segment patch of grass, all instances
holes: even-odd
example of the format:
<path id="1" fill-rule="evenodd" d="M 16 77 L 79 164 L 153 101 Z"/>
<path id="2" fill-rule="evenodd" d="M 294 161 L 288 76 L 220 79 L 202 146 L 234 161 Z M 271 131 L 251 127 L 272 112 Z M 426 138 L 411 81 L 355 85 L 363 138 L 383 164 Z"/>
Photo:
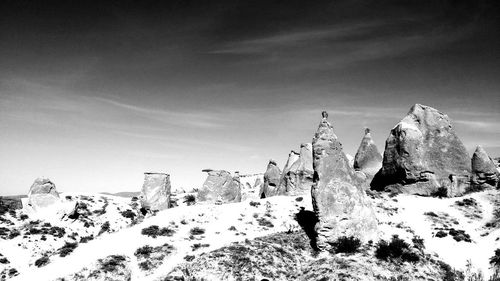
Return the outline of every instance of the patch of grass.
<path id="1" fill-rule="evenodd" d="M 332 247 L 336 254 L 337 253 L 345 253 L 349 254 L 356 253 L 361 245 L 361 241 L 357 238 L 352 236 L 348 237 L 344 236 L 343 237 L 339 237 L 335 242 L 331 243 Z"/>
<path id="2" fill-rule="evenodd" d="M 190 230 L 190 234 L 193 235 L 201 235 L 205 233 L 205 229 L 198 227 L 194 227 Z"/>
<path id="3" fill-rule="evenodd" d="M 477 203 L 475 199 L 473 198 L 466 198 L 462 200 L 460 200 L 455 202 L 456 205 L 461 206 L 477 206 Z"/>
<path id="4" fill-rule="evenodd" d="M 419 261 L 420 257 L 414 252 L 410 249 L 410 245 L 402 239 L 400 239 L 397 235 L 393 235 L 392 240 L 389 242 L 382 240 L 379 241 L 376 248 L 375 255 L 378 259 L 388 261 L 392 261 L 396 259 L 402 259 L 400 260 L 414 263 Z"/>
<path id="5" fill-rule="evenodd" d="M 66 242 L 64 246 L 59 249 L 58 252 L 60 257 L 64 257 L 70 254 L 78 245 L 78 243 L 76 243 Z"/>
<path id="6" fill-rule="evenodd" d="M 159 236 L 172 236 L 175 232 L 175 230 L 166 227 L 160 228 L 159 226 L 155 225 L 152 225 L 143 229 L 142 228 L 141 234 L 155 238 Z"/>

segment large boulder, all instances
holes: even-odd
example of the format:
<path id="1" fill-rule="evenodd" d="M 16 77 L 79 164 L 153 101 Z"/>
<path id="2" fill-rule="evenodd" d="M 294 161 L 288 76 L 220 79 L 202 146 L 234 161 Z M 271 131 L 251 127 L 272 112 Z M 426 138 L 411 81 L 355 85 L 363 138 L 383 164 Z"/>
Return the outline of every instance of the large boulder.
<path id="1" fill-rule="evenodd" d="M 57 191 L 55 186 L 53 182 L 52 182 L 47 178 L 37 178 L 32 185 L 29 191 L 28 196 L 28 205 L 35 209 L 44 208 L 54 204 L 60 201 L 59 193 Z"/>
<path id="2" fill-rule="evenodd" d="M 153 211 L 166 209 L 170 207 L 171 194 L 170 175 L 163 173 L 145 173 L 144 183 L 141 192 L 140 196 L 139 196 L 142 208 Z"/>
<path id="3" fill-rule="evenodd" d="M 365 241 L 376 239 L 377 227 L 378 223 L 370 201 L 356 179 L 353 168 L 349 165 L 349 161 L 343 151 L 342 146 L 334 132 L 332 125 L 327 120 L 327 115 L 324 111 L 322 120 L 312 141 L 313 154 L 314 182 L 312 188 L 312 199 L 313 207 L 318 219 L 316 226 L 317 238 L 317 244 L 320 249 L 325 249 L 340 236 L 353 236 Z"/>
<path id="4" fill-rule="evenodd" d="M 266 171 L 264 175 L 264 182 L 259 193 L 260 197 L 261 198 L 265 198 L 278 195 L 279 193 L 279 187 L 281 176 L 281 171 L 277 165 L 276 161 L 275 161 L 271 159 L 268 164 Z"/>
<path id="5" fill-rule="evenodd" d="M 465 179 L 470 176 L 470 159 L 465 147 L 456 134 L 448 116 L 429 106 L 417 104 L 412 107 L 407 115 L 392 129 L 386 142 L 382 167 L 371 182 L 371 188 L 375 190 L 393 190 L 404 193 L 426 195 L 431 195 L 437 192 L 442 194 L 444 187 L 448 197 L 458 196 L 463 194 L 469 186 Z"/>
<path id="6" fill-rule="evenodd" d="M 309 143 L 303 143 L 299 153 L 292 150 L 289 155 L 288 159 L 282 173 L 282 176 L 280 181 L 279 194 L 295 195 L 299 195 L 310 192 L 313 180 L 312 153 L 312 145 Z"/>
<path id="7" fill-rule="evenodd" d="M 220 204 L 224 203 L 241 202 L 241 186 L 238 172 L 234 177 L 230 173 L 224 170 L 215 170 L 207 169 L 202 171 L 208 173 L 207 178 L 204 183 L 202 188 L 198 191 L 197 198 L 199 202 L 215 203 Z"/>
<path id="8" fill-rule="evenodd" d="M 365 133 L 357 152 L 354 158 L 353 166 L 355 170 L 360 171 L 367 175 L 369 177 L 373 177 L 378 171 L 382 166 L 382 162 L 383 158 L 371 136 L 369 128 L 365 128 Z"/>
<path id="9" fill-rule="evenodd" d="M 471 160 L 472 172 L 472 177 L 471 181 L 472 185 L 479 187 L 488 185 L 496 187 L 499 181 L 500 175 L 493 160 L 489 157 L 485 150 L 481 146 L 477 146 Z"/>

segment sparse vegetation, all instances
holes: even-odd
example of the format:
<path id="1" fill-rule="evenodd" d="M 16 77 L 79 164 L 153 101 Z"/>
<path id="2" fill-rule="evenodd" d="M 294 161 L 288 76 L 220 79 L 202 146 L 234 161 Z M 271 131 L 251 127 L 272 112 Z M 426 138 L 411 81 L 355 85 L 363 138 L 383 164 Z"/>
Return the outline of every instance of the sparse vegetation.
<path id="1" fill-rule="evenodd" d="M 253 207 L 257 207 L 257 206 L 261 205 L 260 202 L 252 201 L 250 201 L 249 205 Z"/>
<path id="2" fill-rule="evenodd" d="M 257 220 L 260 226 L 269 227 L 271 228 L 274 227 L 274 224 L 270 221 L 263 217 L 262 218 L 258 218 Z"/>
<path id="3" fill-rule="evenodd" d="M 64 257 L 70 254 L 78 245 L 78 243 L 66 242 L 64 246 L 59 249 L 58 252 L 60 257 Z"/>
<path id="4" fill-rule="evenodd" d="M 167 243 L 161 246 L 155 247 L 146 245 L 137 249 L 134 254 L 137 258 L 139 262 L 138 265 L 142 270 L 147 271 L 155 268 L 162 263 L 166 255 L 171 254 L 174 249 L 175 248 Z"/>
<path id="5" fill-rule="evenodd" d="M 100 269 L 106 273 L 110 272 L 114 272 L 116 271 L 118 267 L 125 267 L 124 262 L 126 261 L 126 257 L 121 255 L 112 255 L 103 260 L 99 260 L 101 263 Z"/>
<path id="6" fill-rule="evenodd" d="M 134 220 L 134 219 L 137 215 L 136 213 L 129 209 L 128 209 L 124 211 L 123 211 L 120 213 L 123 217 L 128 218 L 132 220 Z"/>
<path id="7" fill-rule="evenodd" d="M 40 267 L 44 266 L 49 263 L 49 257 L 47 256 L 42 256 L 42 257 L 36 260 L 35 262 L 35 266 Z"/>
<path id="8" fill-rule="evenodd" d="M 142 228 L 141 234 L 155 238 L 159 236 L 172 236 L 175 232 L 175 230 L 166 227 L 160 228 L 159 226 L 155 225 L 152 225 L 143 229 Z"/>
<path id="9" fill-rule="evenodd" d="M 402 239 L 399 238 L 398 235 L 393 235 L 392 240 L 388 242 L 384 240 L 380 240 L 378 244 L 375 252 L 375 256 L 379 259 L 387 261 L 391 261 L 397 259 L 401 259 L 402 261 L 413 262 L 417 262 L 421 259 L 417 254 L 410 249 L 410 245 Z"/>
<path id="10" fill-rule="evenodd" d="M 335 242 L 331 243 L 332 249 L 333 249 L 335 253 L 344 253 L 351 254 L 357 252 L 359 248 L 361 245 L 361 240 L 357 238 L 352 236 L 348 237 L 342 236 L 344 237 L 339 237 Z"/>
<path id="11" fill-rule="evenodd" d="M 205 229 L 198 227 L 194 227 L 190 230 L 190 234 L 193 235 L 201 235 L 205 233 Z"/>
<path id="12" fill-rule="evenodd" d="M 204 247 L 208 247 L 211 245 L 207 244 L 196 243 L 191 246 L 193 251 L 198 250 L 200 248 Z"/>
<path id="13" fill-rule="evenodd" d="M 104 233 L 109 231 L 110 229 L 110 225 L 109 221 L 106 221 L 101 227 L 100 232 L 99 230 L 98 236 L 99 236 Z"/>

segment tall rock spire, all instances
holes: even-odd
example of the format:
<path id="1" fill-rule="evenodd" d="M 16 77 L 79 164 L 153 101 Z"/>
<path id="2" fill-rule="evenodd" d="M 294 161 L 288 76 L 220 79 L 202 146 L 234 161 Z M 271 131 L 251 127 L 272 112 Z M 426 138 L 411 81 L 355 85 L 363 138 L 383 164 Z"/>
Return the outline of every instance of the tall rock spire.
<path id="1" fill-rule="evenodd" d="M 354 159 L 354 169 L 358 170 L 364 173 L 369 177 L 373 177 L 378 171 L 382 165 L 382 156 L 379 151 L 372 138 L 369 128 L 365 128 L 365 134 L 362 140 Z"/>
<path id="2" fill-rule="evenodd" d="M 327 120 L 328 114 L 323 112 L 321 121 L 312 141 L 313 155 L 314 182 L 312 188 L 313 207 L 319 221 L 316 226 L 318 237 L 317 244 L 320 249 L 328 248 L 329 243 L 341 236 L 354 236 L 366 241 L 372 239 L 376 236 L 377 220 L 371 204 L 362 188 L 358 185 L 354 175 L 354 171 L 350 166 L 332 126 Z"/>

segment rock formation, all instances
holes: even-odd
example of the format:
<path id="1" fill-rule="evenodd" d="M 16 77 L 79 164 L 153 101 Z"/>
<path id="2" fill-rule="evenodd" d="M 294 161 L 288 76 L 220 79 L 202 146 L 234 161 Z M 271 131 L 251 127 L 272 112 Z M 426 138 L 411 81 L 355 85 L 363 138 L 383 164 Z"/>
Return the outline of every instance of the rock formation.
<path id="1" fill-rule="evenodd" d="M 170 181 L 170 175 L 163 173 L 145 173 L 144 183 L 141 191 L 140 198 L 141 205 L 143 209 L 150 210 L 162 210 L 166 209 L 170 207 L 171 188 Z"/>
<path id="2" fill-rule="evenodd" d="M 23 208 L 21 197 L 14 196 L 10 197 L 6 197 L 0 196 L 0 216 L 9 211 Z"/>
<path id="3" fill-rule="evenodd" d="M 472 172 L 472 177 L 471 181 L 472 185 L 477 187 L 481 186 L 490 185 L 496 187 L 499 181 L 500 175 L 493 160 L 489 157 L 485 150 L 481 146 L 477 146 L 471 160 Z"/>
<path id="4" fill-rule="evenodd" d="M 467 180 L 470 174 L 470 159 L 465 147 L 456 134 L 447 115 L 446 115 L 431 107 L 417 104 L 412 107 L 407 115 L 392 129 L 386 142 L 382 167 L 371 182 L 371 188 L 375 190 L 395 190 L 406 193 L 425 195 L 431 195 L 444 187 L 448 196 L 457 196 L 463 194 L 468 187 Z"/>
<path id="5" fill-rule="evenodd" d="M 275 161 L 271 159 L 268 164 L 266 171 L 264 175 L 264 182 L 261 189 L 259 193 L 260 194 L 260 198 L 265 198 L 278 195 L 279 187 L 281 176 L 281 172 Z"/>
<path id="6" fill-rule="evenodd" d="M 331 124 L 326 119 L 327 114 L 322 114 L 323 118 L 313 139 L 313 157 L 314 179 L 312 190 L 313 207 L 319 221 L 316 225 L 318 248 L 323 249 L 328 248 L 329 243 L 334 241 L 341 236 L 354 236 L 364 241 L 376 238 L 377 220 L 370 202 L 365 193 L 355 178 L 354 171 L 350 166 Z"/>
<path id="7" fill-rule="evenodd" d="M 215 170 L 207 169 L 202 172 L 207 172 L 208 176 L 204 183 L 202 188 L 198 191 L 197 198 L 199 202 L 220 203 L 224 203 L 241 202 L 241 186 L 239 177 L 239 173 L 233 178 L 230 173 L 224 170 Z"/>
<path id="8" fill-rule="evenodd" d="M 312 158 L 312 145 L 309 143 L 305 143 L 301 145 L 300 153 L 293 151 L 290 152 L 287 162 L 283 170 L 278 193 L 281 194 L 294 195 L 298 195 L 310 192 L 313 177 Z"/>
<path id="9" fill-rule="evenodd" d="M 353 165 L 354 169 L 362 172 L 369 177 L 373 177 L 378 171 L 382 166 L 382 156 L 380 153 L 371 136 L 369 128 L 365 128 L 365 133 L 357 152 L 355 156 Z"/>
<path id="10" fill-rule="evenodd" d="M 48 178 L 37 178 L 32 185 L 29 191 L 28 196 L 28 205 L 32 206 L 34 209 L 43 208 L 54 204 L 60 201 L 60 198 L 55 186 Z"/>

